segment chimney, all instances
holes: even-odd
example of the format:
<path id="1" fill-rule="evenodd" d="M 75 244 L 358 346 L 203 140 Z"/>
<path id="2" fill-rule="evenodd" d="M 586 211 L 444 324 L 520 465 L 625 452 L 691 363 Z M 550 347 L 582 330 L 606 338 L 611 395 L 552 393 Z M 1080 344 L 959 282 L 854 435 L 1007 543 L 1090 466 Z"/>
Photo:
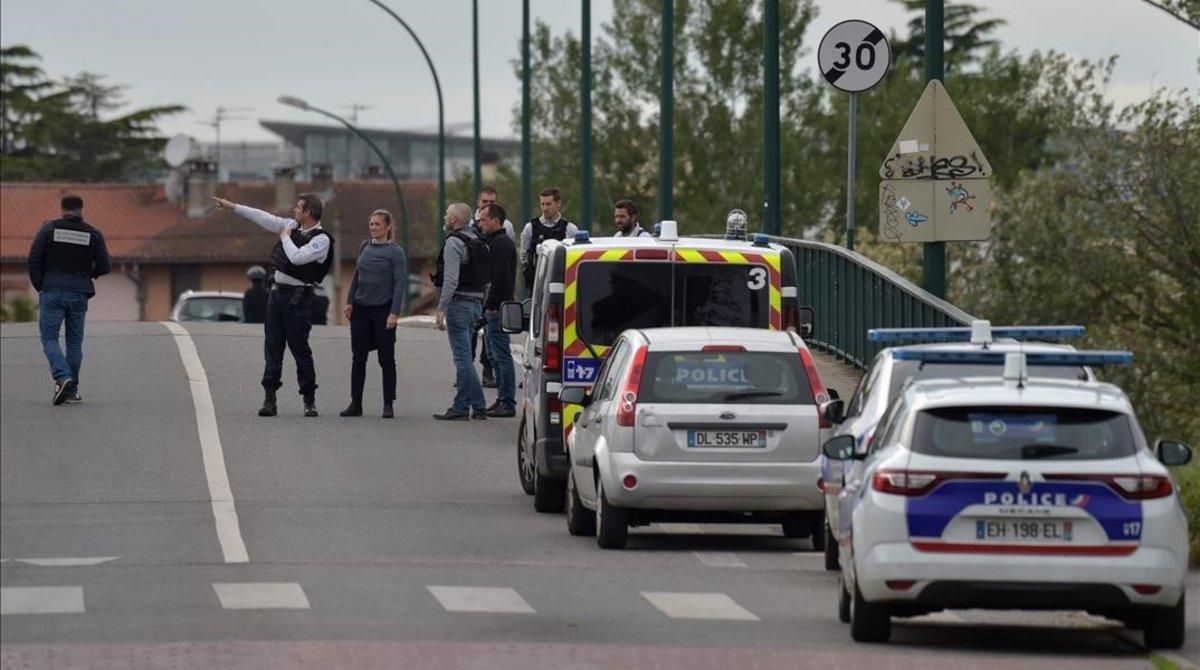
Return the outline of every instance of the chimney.
<path id="1" fill-rule="evenodd" d="M 273 170 L 275 190 L 275 212 L 290 212 L 296 201 L 297 197 L 295 178 L 295 169 L 291 167 L 277 167 Z"/>
<path id="2" fill-rule="evenodd" d="M 201 217 L 206 215 L 214 206 L 212 199 L 214 195 L 218 176 L 216 163 L 208 160 L 194 160 L 187 163 L 188 172 L 186 190 L 186 214 L 190 217 Z"/>
<path id="3" fill-rule="evenodd" d="M 312 191 L 324 195 L 332 192 L 333 186 L 333 165 L 326 163 L 317 163 L 312 165 L 311 169 L 312 175 Z"/>

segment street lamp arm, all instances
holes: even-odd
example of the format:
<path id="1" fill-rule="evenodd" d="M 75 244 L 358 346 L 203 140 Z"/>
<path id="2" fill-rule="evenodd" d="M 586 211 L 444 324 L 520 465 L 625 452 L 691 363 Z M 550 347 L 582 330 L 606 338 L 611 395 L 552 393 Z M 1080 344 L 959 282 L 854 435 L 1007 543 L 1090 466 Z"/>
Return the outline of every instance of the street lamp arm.
<path id="1" fill-rule="evenodd" d="M 397 14 L 379 0 L 367 0 L 377 6 L 395 19 L 411 36 L 423 55 L 430 69 L 433 78 L 439 101 L 439 106 L 441 105 L 442 95 L 442 91 L 439 78 L 432 60 L 428 52 L 422 42 L 411 27 Z"/>

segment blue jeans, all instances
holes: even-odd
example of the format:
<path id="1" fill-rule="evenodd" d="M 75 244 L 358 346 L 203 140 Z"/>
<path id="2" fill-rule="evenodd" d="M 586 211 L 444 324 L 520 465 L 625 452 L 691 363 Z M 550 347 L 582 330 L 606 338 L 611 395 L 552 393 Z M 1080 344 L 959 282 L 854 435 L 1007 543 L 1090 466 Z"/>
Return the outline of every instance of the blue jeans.
<path id="1" fill-rule="evenodd" d="M 486 407 L 482 386 L 479 377 L 474 368 L 471 353 L 471 342 L 474 324 L 480 317 L 483 303 L 479 300 L 454 298 L 445 311 L 446 328 L 456 371 L 457 388 L 452 407 L 456 411 L 465 412 L 469 410 L 484 411 Z"/>
<path id="2" fill-rule="evenodd" d="M 500 325 L 500 315 L 498 311 L 485 312 L 487 353 L 496 379 L 498 393 L 497 401 L 515 408 L 515 375 L 514 364 L 511 353 L 509 334 L 502 331 Z"/>
<path id="3" fill-rule="evenodd" d="M 52 377 L 56 382 L 68 378 L 72 380 L 72 390 L 77 390 L 83 355 L 82 350 L 85 320 L 89 296 L 80 292 L 57 289 L 45 289 L 39 295 L 39 327 L 43 349 L 49 364 Z M 66 352 L 65 356 L 59 342 L 59 332 L 65 322 L 66 329 Z"/>

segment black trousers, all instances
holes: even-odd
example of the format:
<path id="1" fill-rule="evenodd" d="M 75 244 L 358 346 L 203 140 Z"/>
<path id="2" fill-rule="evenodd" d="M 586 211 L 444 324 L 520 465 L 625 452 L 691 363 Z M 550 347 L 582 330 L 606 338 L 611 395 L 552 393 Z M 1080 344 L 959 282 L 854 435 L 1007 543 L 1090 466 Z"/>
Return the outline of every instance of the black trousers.
<path id="1" fill-rule="evenodd" d="M 390 305 L 366 306 L 354 304 L 352 309 L 350 325 L 351 331 L 352 364 L 351 375 L 351 401 L 361 406 L 365 382 L 367 357 L 370 351 L 376 349 L 382 376 L 384 402 L 394 402 L 396 395 L 396 382 L 395 346 L 396 330 L 387 328 L 387 318 L 390 313 Z"/>
<path id="2" fill-rule="evenodd" d="M 317 388 L 314 361 L 308 340 L 312 324 L 311 316 L 313 293 L 311 289 L 277 284 L 270 292 L 264 326 L 265 335 L 264 348 L 265 363 L 262 384 L 265 389 L 276 390 L 282 386 L 282 369 L 285 346 L 291 351 L 296 363 L 299 392 L 305 396 L 314 395 Z"/>

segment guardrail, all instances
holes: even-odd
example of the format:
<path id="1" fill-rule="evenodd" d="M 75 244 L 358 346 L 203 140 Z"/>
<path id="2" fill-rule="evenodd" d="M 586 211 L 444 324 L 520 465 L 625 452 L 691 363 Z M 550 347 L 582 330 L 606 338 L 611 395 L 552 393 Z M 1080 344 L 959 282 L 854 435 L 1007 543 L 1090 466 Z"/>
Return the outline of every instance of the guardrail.
<path id="1" fill-rule="evenodd" d="M 829 243 L 772 236 L 770 241 L 790 248 L 796 260 L 799 304 L 813 307 L 815 324 L 809 344 L 859 368 L 864 368 L 885 344 L 867 341 L 867 330 L 879 327 L 933 327 L 968 326 L 975 317 L 930 293 L 889 269 L 860 254 Z"/>

